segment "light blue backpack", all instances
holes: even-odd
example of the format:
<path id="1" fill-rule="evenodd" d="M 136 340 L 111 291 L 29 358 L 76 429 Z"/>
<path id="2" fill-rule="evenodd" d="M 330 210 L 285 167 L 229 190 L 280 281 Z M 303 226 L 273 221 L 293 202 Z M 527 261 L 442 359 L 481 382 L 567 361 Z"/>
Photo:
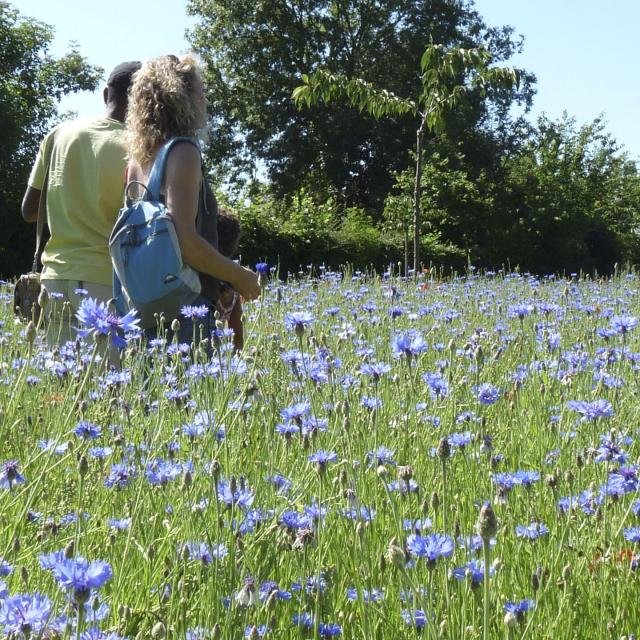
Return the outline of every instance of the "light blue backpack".
<path id="1" fill-rule="evenodd" d="M 168 153 L 175 142 L 187 141 L 199 148 L 198 144 L 193 138 L 177 137 L 168 141 L 160 148 L 150 173 L 147 186 L 137 181 L 130 181 L 125 188 L 124 205 L 120 211 L 109 240 L 109 247 L 113 268 L 113 293 L 116 310 L 121 316 L 135 308 L 141 321 L 140 325 L 144 328 L 155 327 L 159 314 L 163 314 L 167 323 L 179 315 L 182 306 L 192 303 L 200 293 L 201 287 L 198 273 L 183 262 L 174 223 L 171 214 L 161 200 L 160 192 L 163 182 Z M 134 200 L 129 197 L 130 188 L 135 185 L 141 186 L 145 192 L 142 199 Z"/>

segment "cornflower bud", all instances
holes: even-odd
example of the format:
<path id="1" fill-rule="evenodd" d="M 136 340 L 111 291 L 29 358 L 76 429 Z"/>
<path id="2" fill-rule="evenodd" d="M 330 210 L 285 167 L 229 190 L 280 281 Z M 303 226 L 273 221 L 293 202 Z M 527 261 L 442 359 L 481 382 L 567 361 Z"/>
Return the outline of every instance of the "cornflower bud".
<path id="1" fill-rule="evenodd" d="M 179 332 L 180 328 L 180 322 L 176 317 L 172 322 L 170 326 L 171 330 L 175 333 Z"/>
<path id="2" fill-rule="evenodd" d="M 48 306 L 49 300 L 49 294 L 47 290 L 43 287 L 42 287 L 38 296 L 37 302 L 43 311 Z"/>
<path id="3" fill-rule="evenodd" d="M 78 471 L 81 477 L 85 477 L 89 470 L 89 464 L 87 459 L 85 455 L 84 454 L 80 456 L 78 463 Z"/>
<path id="4" fill-rule="evenodd" d="M 445 438 L 440 439 L 436 452 L 438 457 L 443 461 L 447 460 L 451 454 L 451 448 L 448 440 L 445 436 Z"/>
<path id="5" fill-rule="evenodd" d="M 397 543 L 396 539 L 394 537 L 390 542 L 386 554 L 386 560 L 392 565 L 396 567 L 403 567 L 406 563 L 406 556 L 405 552 Z"/>
<path id="6" fill-rule="evenodd" d="M 36 328 L 35 323 L 31 320 L 30 320 L 27 326 L 26 331 L 26 337 L 27 341 L 31 344 L 35 341 L 36 335 Z"/>
<path id="7" fill-rule="evenodd" d="M 476 533 L 486 542 L 496 535 L 497 531 L 497 519 L 493 510 L 489 502 L 485 502 L 480 510 L 476 524 Z"/>
<path id="8" fill-rule="evenodd" d="M 166 629 L 165 625 L 161 622 L 157 622 L 153 627 L 151 631 L 151 637 L 155 640 L 159 640 L 166 637 Z"/>

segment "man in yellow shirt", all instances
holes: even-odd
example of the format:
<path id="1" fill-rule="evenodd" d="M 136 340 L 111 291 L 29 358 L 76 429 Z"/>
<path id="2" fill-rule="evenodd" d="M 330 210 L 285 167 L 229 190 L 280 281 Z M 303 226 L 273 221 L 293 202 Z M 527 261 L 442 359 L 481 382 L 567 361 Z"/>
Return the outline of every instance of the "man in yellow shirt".
<path id="1" fill-rule="evenodd" d="M 88 296 L 105 302 L 112 298 L 112 268 L 108 245 L 109 237 L 122 202 L 126 163 L 125 121 L 129 88 L 133 75 L 141 66 L 140 62 L 126 62 L 117 66 L 110 75 L 103 93 L 106 110 L 105 116 L 92 119 L 81 119 L 60 124 L 44 138 L 32 169 L 22 205 L 22 216 L 28 222 L 37 222 L 39 202 L 47 174 L 46 199 L 47 220 L 50 236 L 42 256 L 41 283 L 49 294 L 47 338 L 50 345 L 59 344 L 75 339 L 75 316 L 83 296 Z"/>

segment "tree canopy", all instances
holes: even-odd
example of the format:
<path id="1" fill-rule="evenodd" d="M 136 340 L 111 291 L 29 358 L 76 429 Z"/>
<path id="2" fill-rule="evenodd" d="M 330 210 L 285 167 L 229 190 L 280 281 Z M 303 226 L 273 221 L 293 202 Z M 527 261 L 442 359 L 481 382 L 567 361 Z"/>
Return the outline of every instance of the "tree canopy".
<path id="1" fill-rule="evenodd" d="M 264 0 L 191 0 L 190 11 L 200 19 L 190 37 L 194 49 L 205 61 L 209 102 L 213 116 L 208 154 L 213 168 L 225 176 L 252 175 L 257 166 L 265 169 L 274 192 L 283 196 L 301 188 L 325 198 L 331 196 L 344 205 L 359 205 L 380 213 L 385 195 L 393 184 L 392 173 L 408 166 L 415 137 L 414 119 L 407 115 L 377 123 L 372 115 L 355 113 L 345 100 L 299 112 L 290 98 L 303 76 L 320 68 L 348 79 L 358 78 L 399 96 L 419 96 L 422 85 L 420 60 L 428 43 L 468 48 L 484 47 L 496 63 L 509 58 L 521 45 L 510 27 L 488 28 L 470 2 L 447 0 L 294 0 L 283 0 L 275 3 Z M 509 108 L 516 100 L 528 104 L 533 94 L 534 77 L 522 70 L 520 88 L 495 88 L 483 96 L 479 90 L 474 99 L 451 116 L 458 122 L 450 130 L 462 137 L 492 121 L 507 122 L 510 118 Z"/>
<path id="2" fill-rule="evenodd" d="M 48 52 L 53 38 L 53 28 L 35 19 L 23 16 L 7 2 L 0 1 L 0 223 L 7 233 L 0 249 L 0 274 L 13 274 L 29 265 L 33 256 L 34 232 L 20 221 L 20 201 L 25 188 L 30 169 L 42 137 L 55 121 L 58 114 L 57 106 L 62 96 L 81 90 L 95 90 L 102 75 L 102 69 L 92 65 L 74 48 L 61 58 L 55 58 Z"/>

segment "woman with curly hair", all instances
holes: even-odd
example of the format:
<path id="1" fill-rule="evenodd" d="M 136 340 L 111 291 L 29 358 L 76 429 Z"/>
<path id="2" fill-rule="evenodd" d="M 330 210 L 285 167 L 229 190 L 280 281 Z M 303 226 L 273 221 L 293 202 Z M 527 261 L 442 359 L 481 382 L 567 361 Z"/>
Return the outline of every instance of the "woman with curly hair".
<path id="1" fill-rule="evenodd" d="M 193 138 L 206 124 L 206 100 L 202 81 L 195 60 L 190 56 L 164 56 L 147 61 L 136 74 L 131 88 L 127 118 L 130 157 L 127 179 L 147 184 L 152 166 L 160 147 L 170 139 L 181 136 Z M 168 154 L 161 194 L 168 210 L 172 215 L 184 263 L 198 272 L 228 283 L 246 299 L 255 299 L 260 293 L 257 274 L 224 256 L 198 232 L 196 223 L 203 180 L 200 151 L 191 142 L 177 141 Z M 192 334 L 191 318 L 181 318 L 180 338 L 190 341 Z M 210 311 L 207 316 L 200 318 L 208 337 L 215 326 Z M 209 305 L 210 300 L 203 298 L 196 300 L 195 305 Z"/>

